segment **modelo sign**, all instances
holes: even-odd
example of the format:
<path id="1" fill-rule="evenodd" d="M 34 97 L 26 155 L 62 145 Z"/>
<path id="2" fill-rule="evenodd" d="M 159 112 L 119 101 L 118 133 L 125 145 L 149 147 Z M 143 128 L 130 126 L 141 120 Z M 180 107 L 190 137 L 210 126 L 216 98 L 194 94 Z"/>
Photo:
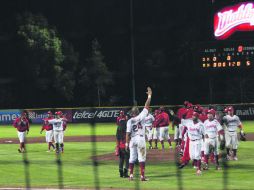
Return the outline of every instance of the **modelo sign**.
<path id="1" fill-rule="evenodd" d="M 227 7 L 215 14 L 214 19 L 214 34 L 217 39 L 225 39 L 227 38 L 235 32 L 238 31 L 247 31 L 254 30 L 254 3 L 250 2 L 241 3 L 233 6 Z"/>

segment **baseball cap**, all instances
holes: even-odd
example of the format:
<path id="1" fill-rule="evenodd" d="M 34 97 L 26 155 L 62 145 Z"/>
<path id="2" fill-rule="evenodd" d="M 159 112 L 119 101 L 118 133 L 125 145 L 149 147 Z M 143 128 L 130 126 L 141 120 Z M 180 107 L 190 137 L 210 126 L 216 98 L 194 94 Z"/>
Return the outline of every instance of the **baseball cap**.
<path id="1" fill-rule="evenodd" d="M 199 113 L 198 112 L 194 112 L 193 111 L 192 116 L 199 117 Z"/>
<path id="2" fill-rule="evenodd" d="M 186 107 L 188 103 L 189 105 L 189 101 L 184 101 L 184 104 Z"/>
<path id="3" fill-rule="evenodd" d="M 56 115 L 62 115 L 62 112 L 60 111 L 55 112 Z"/>
<path id="4" fill-rule="evenodd" d="M 225 107 L 224 110 L 225 113 L 229 112 L 228 111 L 228 107 Z"/>
<path id="5" fill-rule="evenodd" d="M 214 109 L 210 109 L 210 111 L 209 109 L 207 113 L 210 114 L 215 115 L 216 111 Z"/>
<path id="6" fill-rule="evenodd" d="M 227 111 L 234 111 L 234 108 L 231 106 L 230 105 L 227 109 Z"/>

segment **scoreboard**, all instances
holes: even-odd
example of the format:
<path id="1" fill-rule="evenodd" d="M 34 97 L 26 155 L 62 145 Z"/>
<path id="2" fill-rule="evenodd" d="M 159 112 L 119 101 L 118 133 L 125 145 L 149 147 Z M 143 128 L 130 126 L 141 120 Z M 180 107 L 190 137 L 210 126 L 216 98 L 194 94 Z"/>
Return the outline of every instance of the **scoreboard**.
<path id="1" fill-rule="evenodd" d="M 248 69 L 252 69 L 254 66 L 254 41 L 217 41 L 215 42 L 211 42 L 199 44 L 197 52 L 198 52 L 198 64 L 199 69 L 206 70 L 231 70 Z"/>

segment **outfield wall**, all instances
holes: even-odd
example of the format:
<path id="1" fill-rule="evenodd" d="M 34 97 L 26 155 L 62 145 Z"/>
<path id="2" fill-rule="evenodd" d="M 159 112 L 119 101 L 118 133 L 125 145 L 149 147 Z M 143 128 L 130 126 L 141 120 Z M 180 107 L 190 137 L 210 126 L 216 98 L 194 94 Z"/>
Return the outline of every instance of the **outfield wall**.
<path id="1" fill-rule="evenodd" d="M 39 124 L 43 123 L 43 118 L 47 117 L 47 113 L 49 110 L 53 112 L 61 110 L 67 118 L 70 123 L 89 123 L 93 122 L 98 123 L 111 122 L 115 122 L 117 117 L 118 117 L 121 110 L 124 110 L 127 114 L 132 107 L 96 107 L 92 108 L 88 107 L 84 107 L 82 108 L 54 108 L 32 109 L 24 109 L 28 112 L 29 120 L 34 124 Z M 242 120 L 254 120 L 254 104 L 234 104 L 235 112 L 240 118 Z M 12 124 L 13 122 L 24 110 L 20 109 L 9 109 L 7 110 L 0 110 L 0 125 Z M 203 105 L 204 107 L 209 108 L 213 107 L 218 111 L 222 112 L 227 105 Z M 166 110 L 171 109 L 175 111 L 182 106 L 179 105 L 165 105 Z M 153 110 L 161 106 L 152 106 Z"/>

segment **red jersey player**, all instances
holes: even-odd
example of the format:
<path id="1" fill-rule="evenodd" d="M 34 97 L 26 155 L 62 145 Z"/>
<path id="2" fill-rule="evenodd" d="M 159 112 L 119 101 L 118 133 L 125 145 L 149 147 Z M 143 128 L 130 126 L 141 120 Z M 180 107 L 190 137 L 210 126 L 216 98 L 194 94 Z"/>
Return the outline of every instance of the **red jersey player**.
<path id="1" fill-rule="evenodd" d="M 46 152 L 50 152 L 51 146 L 54 150 L 55 148 L 55 146 L 53 144 L 53 128 L 52 124 L 49 124 L 48 120 L 50 120 L 54 118 L 52 113 L 51 111 L 48 111 L 47 115 L 48 114 L 47 118 L 44 119 L 44 122 L 40 132 L 41 135 L 43 131 L 46 130 L 46 136 L 45 134 L 46 140 L 46 141 L 48 144 L 48 151 Z"/>
<path id="2" fill-rule="evenodd" d="M 165 108 L 164 107 L 160 107 L 160 114 L 156 117 L 154 125 L 156 126 L 154 127 L 159 127 L 160 132 L 159 133 L 159 139 L 161 143 L 162 147 L 163 150 L 164 148 L 164 140 L 167 140 L 169 144 L 170 148 L 172 148 L 172 146 L 169 134 L 169 127 L 168 127 L 170 123 L 169 119 L 169 115 L 165 112 Z"/>
<path id="3" fill-rule="evenodd" d="M 19 117 L 14 121 L 13 126 L 17 129 L 19 141 L 20 141 L 20 148 L 17 150 L 21 153 L 24 153 L 25 151 L 25 138 L 27 133 L 28 135 L 29 129 L 29 122 L 27 118 L 26 118 L 27 116 L 25 112 L 23 112 L 20 117 Z"/>
<path id="4" fill-rule="evenodd" d="M 127 122 L 128 118 L 125 114 L 123 110 L 122 111 L 121 109 L 120 114 L 117 118 L 116 124 L 118 125 L 116 126 L 121 126 L 121 122 L 124 121 L 124 123 Z"/>

